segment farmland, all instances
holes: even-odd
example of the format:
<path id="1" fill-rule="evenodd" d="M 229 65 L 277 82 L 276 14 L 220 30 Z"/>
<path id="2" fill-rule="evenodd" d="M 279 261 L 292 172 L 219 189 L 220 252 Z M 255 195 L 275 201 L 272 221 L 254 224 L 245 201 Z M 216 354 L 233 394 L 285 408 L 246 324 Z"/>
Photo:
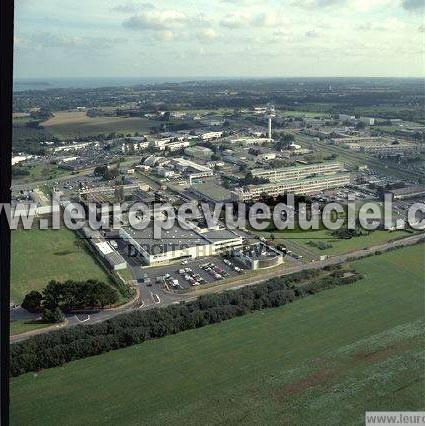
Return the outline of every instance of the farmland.
<path id="1" fill-rule="evenodd" d="M 131 117 L 106 117 L 102 116 L 96 117 L 88 117 L 86 112 L 76 111 L 70 112 L 55 112 L 53 117 L 48 120 L 40 124 L 52 135 L 60 139 L 66 139 L 78 137 L 91 136 L 102 134 L 108 134 L 112 132 L 125 134 L 146 131 L 156 123 L 145 118 Z"/>
<path id="2" fill-rule="evenodd" d="M 364 275 L 364 279 L 352 285 L 330 290 L 283 307 L 261 311 L 219 324 L 178 334 L 122 350 L 70 363 L 63 367 L 25 375 L 11 381 L 11 424 L 56 424 L 63 420 L 63 413 L 67 412 L 67 424 L 220 424 L 225 423 L 278 424 L 363 424 L 365 410 L 418 410 L 424 408 L 423 367 L 424 322 L 423 305 L 423 245 L 402 249 L 353 262 L 351 266 Z"/>
<path id="3" fill-rule="evenodd" d="M 75 247 L 76 235 L 71 231 L 63 227 L 59 230 L 41 230 L 37 229 L 25 230 L 17 230 L 12 232 L 11 296 L 15 303 L 20 303 L 27 292 L 44 288 L 49 281 L 54 279 L 61 281 L 69 279 L 80 280 L 97 279 L 107 282 L 108 276 L 89 254 L 83 248 Z"/>

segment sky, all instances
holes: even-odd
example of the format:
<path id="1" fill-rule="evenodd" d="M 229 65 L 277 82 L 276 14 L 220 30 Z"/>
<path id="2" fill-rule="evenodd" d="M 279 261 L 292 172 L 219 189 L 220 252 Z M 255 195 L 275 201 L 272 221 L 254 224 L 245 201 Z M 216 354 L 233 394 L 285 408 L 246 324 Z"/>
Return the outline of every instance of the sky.
<path id="1" fill-rule="evenodd" d="M 425 0 L 155 0 L 15 0 L 15 78 L 91 77 L 296 77 L 319 76 L 351 76 L 424 77 Z"/>

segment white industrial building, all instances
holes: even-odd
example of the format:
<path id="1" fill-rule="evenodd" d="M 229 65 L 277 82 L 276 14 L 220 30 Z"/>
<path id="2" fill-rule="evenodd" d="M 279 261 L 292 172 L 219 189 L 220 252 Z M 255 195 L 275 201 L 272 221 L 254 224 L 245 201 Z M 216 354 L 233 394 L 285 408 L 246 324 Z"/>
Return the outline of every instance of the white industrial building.
<path id="1" fill-rule="evenodd" d="M 92 229 L 85 225 L 81 230 L 82 233 L 100 257 L 103 258 L 112 270 L 121 270 L 127 268 L 127 263 L 123 257 L 106 241 L 99 231 Z"/>
<path id="2" fill-rule="evenodd" d="M 359 121 L 367 125 L 371 126 L 375 124 L 375 119 L 371 117 L 361 117 L 360 116 Z"/>
<path id="3" fill-rule="evenodd" d="M 131 228 L 121 228 L 119 232 L 122 239 L 126 241 L 134 247 L 147 265 L 154 265 L 176 261 L 184 259 L 215 255 L 227 250 L 238 247 L 242 245 L 242 237 L 232 231 L 226 229 L 204 230 L 195 227 L 192 229 L 184 229 L 177 225 L 168 230 L 161 230 L 161 239 L 154 239 L 154 230 L 152 224 L 142 230 L 138 230 Z"/>
<path id="4" fill-rule="evenodd" d="M 215 131 L 211 132 L 207 132 L 200 135 L 199 138 L 204 141 L 217 139 L 222 137 L 223 136 L 223 132 L 221 131 Z"/>
<path id="5" fill-rule="evenodd" d="M 238 188 L 232 192 L 232 201 L 244 202 L 259 199 L 265 194 L 269 196 L 276 197 L 281 194 L 288 193 L 299 195 L 312 195 L 328 189 L 345 186 L 350 184 L 351 180 L 349 173 L 338 173 L 340 174 L 326 175 L 309 178 L 295 179 L 281 180 L 259 185 L 249 185 L 245 187 Z"/>
<path id="6" fill-rule="evenodd" d="M 238 138 L 234 138 L 230 139 L 230 143 L 235 144 L 240 144 L 245 146 L 260 145 L 271 142 L 268 138 L 262 137 L 240 137 Z"/>
<path id="7" fill-rule="evenodd" d="M 339 173 L 345 170 L 345 168 L 343 164 L 336 162 L 331 162 L 327 163 L 320 163 L 273 169 L 253 169 L 251 173 L 253 177 L 266 178 L 271 182 L 275 182 L 283 180 L 302 179 L 317 174 L 323 175 Z"/>
<path id="8" fill-rule="evenodd" d="M 338 115 L 339 120 L 344 121 L 353 121 L 355 120 L 355 116 L 354 115 L 340 114 L 339 113 L 339 117 Z"/>

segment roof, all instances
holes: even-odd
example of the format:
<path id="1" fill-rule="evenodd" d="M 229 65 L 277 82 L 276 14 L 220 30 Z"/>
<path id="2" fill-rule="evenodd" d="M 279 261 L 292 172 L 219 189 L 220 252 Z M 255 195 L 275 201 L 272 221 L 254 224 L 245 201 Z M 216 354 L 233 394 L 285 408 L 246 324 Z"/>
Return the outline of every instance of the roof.
<path id="1" fill-rule="evenodd" d="M 216 183 L 211 181 L 206 181 L 199 184 L 193 184 L 193 189 L 206 197 L 211 200 L 217 202 L 226 201 L 231 199 L 231 191 Z"/>
<path id="2" fill-rule="evenodd" d="M 223 228 L 222 229 L 212 230 L 207 231 L 202 234 L 204 236 L 209 240 L 213 242 L 217 241 L 218 240 L 226 240 L 238 238 L 240 236 L 227 229 Z"/>
<path id="3" fill-rule="evenodd" d="M 107 255 L 114 252 L 114 251 L 110 245 L 105 241 L 100 242 L 96 243 L 96 245 L 98 249 L 103 255 Z"/>
<path id="4" fill-rule="evenodd" d="M 126 263 L 125 259 L 118 253 L 114 251 L 106 255 L 105 256 L 106 260 L 113 266 L 118 265 L 125 263 Z"/>
<path id="5" fill-rule="evenodd" d="M 184 229 L 177 225 L 169 230 L 161 229 L 161 238 L 157 239 L 154 238 L 154 231 L 153 224 L 149 224 L 148 228 L 137 230 L 129 227 L 125 228 L 126 232 L 142 246 L 142 248 L 150 254 L 159 254 L 175 250 L 191 247 L 207 245 L 209 241 L 194 231 L 189 229 Z"/>

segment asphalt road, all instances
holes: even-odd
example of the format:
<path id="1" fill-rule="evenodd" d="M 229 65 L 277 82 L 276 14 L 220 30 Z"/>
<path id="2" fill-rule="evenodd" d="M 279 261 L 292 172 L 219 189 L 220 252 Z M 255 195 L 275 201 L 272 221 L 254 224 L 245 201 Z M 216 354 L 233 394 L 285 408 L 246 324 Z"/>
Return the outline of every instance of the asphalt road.
<path id="1" fill-rule="evenodd" d="M 418 234 L 382 244 L 366 249 L 355 251 L 342 255 L 334 256 L 330 256 L 325 260 L 306 263 L 300 263 L 289 267 L 285 265 L 268 270 L 263 270 L 261 274 L 250 276 L 241 275 L 240 279 L 236 279 L 229 282 L 219 282 L 212 286 L 197 287 L 194 291 L 178 294 L 170 292 L 163 288 L 161 284 L 155 283 L 150 287 L 143 285 L 139 285 L 139 297 L 131 303 L 127 304 L 123 307 L 109 310 L 100 310 L 84 314 L 70 315 L 67 318 L 68 322 L 67 327 L 79 324 L 93 324 L 106 320 L 122 313 L 130 312 L 139 309 L 144 310 L 167 306 L 171 304 L 195 299 L 202 295 L 230 290 L 260 283 L 274 277 L 288 275 L 308 269 L 320 269 L 326 266 L 343 263 L 350 259 L 358 259 L 373 254 L 377 251 L 384 251 L 392 248 L 412 245 L 418 242 L 424 238 L 424 234 Z M 11 336 L 11 342 L 23 340 L 33 335 L 45 333 L 46 330 L 41 329 L 26 335 Z M 176 265 L 172 266 L 175 270 Z"/>

